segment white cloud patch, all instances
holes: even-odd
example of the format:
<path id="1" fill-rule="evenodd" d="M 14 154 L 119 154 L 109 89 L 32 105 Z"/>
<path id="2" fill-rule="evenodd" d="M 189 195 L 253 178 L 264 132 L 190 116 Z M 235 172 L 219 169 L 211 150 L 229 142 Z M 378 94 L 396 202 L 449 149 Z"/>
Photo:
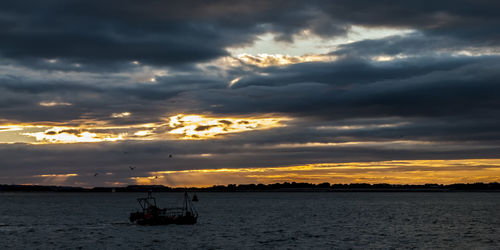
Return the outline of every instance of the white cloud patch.
<path id="1" fill-rule="evenodd" d="M 49 101 L 43 101 L 38 104 L 41 106 L 47 107 L 62 106 L 70 106 L 73 104 L 66 102 Z"/>
<path id="2" fill-rule="evenodd" d="M 120 113 L 112 113 L 111 116 L 113 118 L 123 118 L 131 116 L 131 113 L 129 112 L 124 112 Z"/>

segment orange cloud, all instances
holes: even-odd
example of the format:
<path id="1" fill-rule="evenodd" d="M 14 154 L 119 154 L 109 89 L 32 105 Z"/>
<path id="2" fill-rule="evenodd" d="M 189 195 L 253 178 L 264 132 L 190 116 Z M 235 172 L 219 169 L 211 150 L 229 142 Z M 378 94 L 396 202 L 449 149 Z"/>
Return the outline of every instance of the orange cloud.
<path id="1" fill-rule="evenodd" d="M 66 127 L 53 127 L 49 129 L 42 132 L 26 133 L 21 134 L 24 135 L 36 138 L 36 143 L 71 143 L 92 142 L 115 141 L 119 140 L 123 140 L 123 134 L 118 134 L 118 135 L 107 133 L 94 133 L 77 129 Z"/>
<path id="2" fill-rule="evenodd" d="M 44 184 L 57 185 L 65 184 L 68 179 L 72 177 L 76 177 L 80 175 L 73 173 L 69 173 L 71 174 L 48 174 L 36 175 L 32 177 L 41 178 L 42 180 L 40 183 L 40 184 Z"/>
<path id="3" fill-rule="evenodd" d="M 175 138 L 186 139 L 206 139 L 222 135 L 258 130 L 268 129 L 285 126 L 282 122 L 291 119 L 284 117 L 241 117 L 237 118 L 227 117 L 210 117 L 199 115 L 187 115 L 179 114 L 155 123 L 149 123 L 130 125 L 114 125 L 104 121 L 86 119 L 74 120 L 63 123 L 34 123 L 20 124 L 10 123 L 0 124 L 0 143 L 17 143 L 15 142 L 38 144 L 73 143 L 84 143 L 111 142 L 123 140 L 162 140 Z M 112 114 L 113 118 L 123 118 L 132 115 L 128 112 Z"/>
<path id="4" fill-rule="evenodd" d="M 262 117 L 246 117 L 242 118 L 222 117 L 208 117 L 200 115 L 186 115 L 180 114 L 169 118 L 170 120 L 169 125 L 172 129 L 168 133 L 179 135 L 184 139 L 203 139 L 212 138 L 219 135 L 242 132 L 275 128 L 284 126 L 281 122 L 291 119 L 283 117 L 266 118 Z"/>
<path id="5" fill-rule="evenodd" d="M 309 55 L 295 56 L 276 54 L 259 54 L 255 55 L 245 54 L 241 54 L 236 57 L 242 62 L 260 67 L 281 66 L 306 62 L 327 61 L 331 61 L 336 59 L 336 57 L 331 55 L 324 55 L 320 54 L 316 55 Z"/>
<path id="6" fill-rule="evenodd" d="M 467 183 L 500 181 L 500 159 L 460 159 L 456 160 L 418 160 L 363 162 L 312 164 L 292 166 L 260 168 L 208 169 L 151 172 L 149 177 L 133 177 L 137 184 L 162 184 L 170 186 L 210 186 L 218 184 L 271 183 L 288 181 L 318 183 L 326 182 L 335 183 L 373 183 L 408 184 L 441 183 L 446 184 L 461 182 Z"/>

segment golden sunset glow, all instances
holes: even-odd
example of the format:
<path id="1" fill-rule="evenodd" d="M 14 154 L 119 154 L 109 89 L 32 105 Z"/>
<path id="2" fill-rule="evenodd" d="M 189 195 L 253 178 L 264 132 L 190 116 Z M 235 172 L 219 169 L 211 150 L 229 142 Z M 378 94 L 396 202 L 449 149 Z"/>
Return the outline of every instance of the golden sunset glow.
<path id="1" fill-rule="evenodd" d="M 78 130 L 73 128 L 63 127 L 53 127 L 53 128 L 46 130 L 42 132 L 28 133 L 23 133 L 23 135 L 30 136 L 35 138 L 37 142 L 42 143 L 70 143 L 93 142 L 97 142 L 112 141 L 123 140 L 123 135 L 121 134 L 116 135 L 105 133 L 95 133 L 84 131 Z"/>
<path id="2" fill-rule="evenodd" d="M 147 136 L 153 134 L 151 131 L 147 130 L 142 130 L 135 132 L 134 135 L 137 136 Z"/>
<path id="3" fill-rule="evenodd" d="M 124 140 L 130 137 L 128 131 L 134 132 L 143 129 L 159 126 L 155 124 L 142 124 L 122 126 L 110 125 L 105 122 L 92 120 L 75 120 L 64 123 L 38 123 L 10 124 L 0 125 L 0 143 L 20 143 L 43 144 L 66 143 L 106 142 Z"/>
<path id="4" fill-rule="evenodd" d="M 2 125 L 4 126 L 0 126 L 0 132 L 16 131 L 20 131 L 23 130 L 23 126 L 15 125 Z"/>
<path id="5" fill-rule="evenodd" d="M 179 135 L 184 139 L 203 139 L 212 138 L 219 135 L 256 130 L 261 130 L 275 128 L 285 126 L 282 122 L 283 122 L 291 119 L 283 117 L 271 118 L 259 118 L 255 117 L 243 118 L 215 117 L 208 117 L 200 115 L 183 115 L 179 115 L 170 117 L 169 127 L 174 128 L 168 133 Z"/>
<path id="6" fill-rule="evenodd" d="M 69 173 L 71 174 L 44 174 L 32 176 L 40 180 L 36 183 L 31 183 L 34 184 L 43 184 L 47 183 L 59 185 L 65 183 L 69 178 L 78 176 L 80 175 L 73 173 Z"/>
<path id="7" fill-rule="evenodd" d="M 74 126 L 54 123 L 46 124 L 10 124 L 0 125 L 0 143 L 17 143 L 15 142 L 38 144 L 77 143 L 85 143 L 112 142 L 124 140 L 150 140 L 181 139 L 206 139 L 228 134 L 245 132 L 249 131 L 270 129 L 285 126 L 284 122 L 291 119 L 284 117 L 241 117 L 237 118 L 229 117 L 210 117 L 199 115 L 186 115 L 181 114 L 167 118 L 162 118 L 161 122 L 129 125 L 113 125 L 103 121 L 89 120 L 78 120 L 66 122 Z M 112 118 L 122 118 L 130 116 L 131 112 L 125 112 L 121 113 L 113 113 Z M 158 132 L 158 128 L 170 127 L 170 130 Z"/>
<path id="8" fill-rule="evenodd" d="M 331 61 L 335 60 L 336 58 L 335 56 L 327 55 L 311 55 L 295 56 L 276 54 L 273 55 L 269 54 L 259 54 L 255 55 L 245 54 L 241 54 L 237 56 L 237 58 L 247 64 L 255 65 L 259 67 L 282 66 L 306 62 Z"/>
<path id="9" fill-rule="evenodd" d="M 335 163 L 312 164 L 293 166 L 259 168 L 211 169 L 168 171 L 151 172 L 149 177 L 132 177 L 139 184 L 162 184 L 172 186 L 209 186 L 217 184 L 232 184 L 261 183 L 265 184 L 288 181 L 318 183 L 326 182 L 335 183 L 365 183 L 414 184 L 437 183 L 448 184 L 460 182 L 466 183 L 483 182 L 494 182 L 500 180 L 500 159 L 462 159 L 458 160 L 412 160 L 365 162 Z"/>
<path id="10" fill-rule="evenodd" d="M 163 183 L 165 178 L 165 176 L 161 175 L 157 176 L 139 177 L 131 177 L 131 179 L 135 181 L 138 185 L 158 185 L 158 183 Z"/>
<path id="11" fill-rule="evenodd" d="M 48 177 L 71 177 L 78 176 L 78 174 L 45 174 L 41 175 L 37 175 L 33 177 L 45 177 L 43 178 Z"/>
<path id="12" fill-rule="evenodd" d="M 65 249 L 72 248 L 195 249 L 232 248 L 265 249 L 456 249 L 500 249 L 500 82 L 500 1 L 241 1 L 214 0 L 192 1 L 0 0 L 0 202 L 0 249 Z"/>

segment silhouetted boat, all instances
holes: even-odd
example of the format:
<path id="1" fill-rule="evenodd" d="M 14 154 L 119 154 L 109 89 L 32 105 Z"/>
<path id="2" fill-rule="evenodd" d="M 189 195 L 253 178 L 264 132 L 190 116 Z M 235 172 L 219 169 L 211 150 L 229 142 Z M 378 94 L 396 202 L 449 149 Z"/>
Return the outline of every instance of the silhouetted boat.
<path id="1" fill-rule="evenodd" d="M 196 202 L 200 201 L 199 200 L 196 194 L 194 194 L 192 200 L 192 201 Z"/>
<path id="2" fill-rule="evenodd" d="M 192 205 L 191 200 L 187 192 L 184 193 L 184 201 L 182 207 L 177 207 L 161 208 L 157 207 L 156 199 L 152 196 L 151 192 L 148 192 L 148 196 L 145 198 L 138 198 L 137 200 L 143 210 L 141 211 L 134 212 L 130 214 L 130 221 L 136 223 L 140 225 L 156 225 L 179 224 L 195 224 L 197 221 L 198 214 Z"/>

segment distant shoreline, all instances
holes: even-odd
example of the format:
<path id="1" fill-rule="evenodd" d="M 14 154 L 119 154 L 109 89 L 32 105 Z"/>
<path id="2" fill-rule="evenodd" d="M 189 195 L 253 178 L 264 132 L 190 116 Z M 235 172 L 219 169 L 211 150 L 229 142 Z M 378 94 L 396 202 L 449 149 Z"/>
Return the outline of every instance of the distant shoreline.
<path id="1" fill-rule="evenodd" d="M 0 184 L 0 192 L 84 192 L 91 193 L 114 192 L 145 192 L 149 191 L 160 192 L 182 192 L 186 190 L 193 192 L 500 192 L 500 183 L 469 183 L 465 184 L 461 183 L 445 185 L 441 184 L 408 185 L 402 184 L 366 184 L 362 183 L 348 184 L 334 184 L 324 183 L 318 184 L 304 183 L 287 183 L 263 184 L 230 184 L 226 186 L 222 185 L 215 185 L 211 187 L 198 188 L 194 187 L 182 188 L 174 188 L 161 185 L 131 185 L 124 187 L 97 187 L 89 188 L 66 186 L 23 185 L 4 185 Z"/>

